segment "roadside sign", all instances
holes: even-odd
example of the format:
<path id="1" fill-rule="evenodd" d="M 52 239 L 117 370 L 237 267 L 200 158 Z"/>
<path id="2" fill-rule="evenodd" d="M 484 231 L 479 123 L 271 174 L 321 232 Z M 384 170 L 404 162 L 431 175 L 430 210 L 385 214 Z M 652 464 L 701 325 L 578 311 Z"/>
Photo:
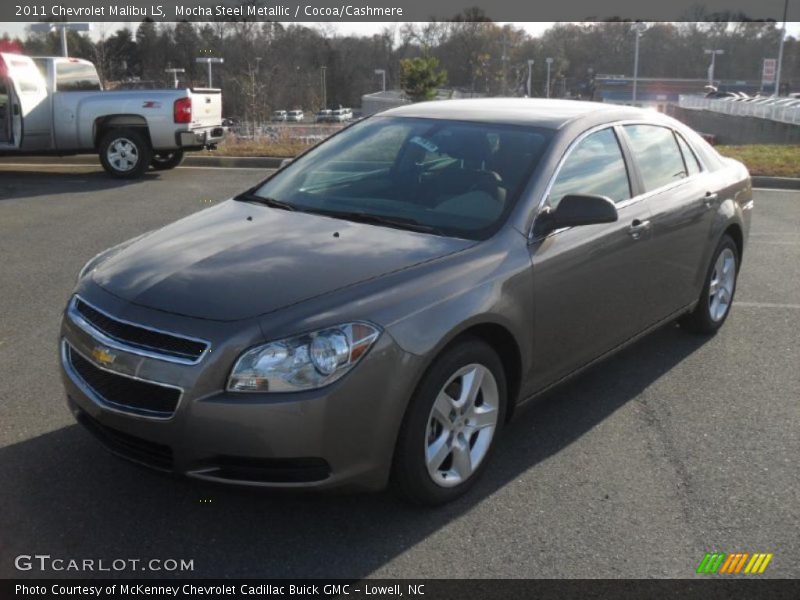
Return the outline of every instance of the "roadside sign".
<path id="1" fill-rule="evenodd" d="M 766 58 L 763 60 L 762 77 L 762 86 L 775 83 L 775 79 L 777 70 L 777 59 L 771 58 Z"/>

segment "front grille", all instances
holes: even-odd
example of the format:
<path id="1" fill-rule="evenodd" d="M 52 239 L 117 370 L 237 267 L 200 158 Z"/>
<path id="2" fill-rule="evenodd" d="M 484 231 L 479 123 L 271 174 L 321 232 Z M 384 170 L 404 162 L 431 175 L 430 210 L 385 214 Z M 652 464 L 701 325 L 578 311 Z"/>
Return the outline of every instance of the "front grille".
<path id="1" fill-rule="evenodd" d="M 123 411 L 148 416 L 167 418 L 173 414 L 180 400 L 181 390 L 135 379 L 101 369 L 86 359 L 67 345 L 67 358 L 73 370 L 94 393 L 102 400 L 113 407 Z"/>
<path id="2" fill-rule="evenodd" d="M 91 417 L 87 413 L 75 407 L 75 416 L 79 423 L 85 427 L 90 433 L 114 453 L 135 461 L 160 470 L 171 471 L 173 467 L 173 456 L 172 449 L 168 446 L 151 442 L 128 434 L 106 426 Z"/>
<path id="3" fill-rule="evenodd" d="M 209 344 L 141 327 L 118 320 L 96 309 L 79 298 L 75 298 L 75 310 L 89 323 L 95 328 L 112 339 L 131 346 L 154 353 L 191 361 L 198 361 L 201 357 Z"/>

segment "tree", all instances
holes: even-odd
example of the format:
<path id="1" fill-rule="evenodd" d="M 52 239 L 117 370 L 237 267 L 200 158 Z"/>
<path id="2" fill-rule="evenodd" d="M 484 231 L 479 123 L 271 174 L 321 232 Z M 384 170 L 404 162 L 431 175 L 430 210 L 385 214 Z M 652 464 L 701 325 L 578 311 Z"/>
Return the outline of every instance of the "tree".
<path id="1" fill-rule="evenodd" d="M 402 89 L 411 100 L 415 102 L 434 99 L 438 88 L 447 82 L 447 72 L 439 69 L 439 61 L 435 57 L 429 56 L 401 60 L 400 65 L 400 80 Z"/>

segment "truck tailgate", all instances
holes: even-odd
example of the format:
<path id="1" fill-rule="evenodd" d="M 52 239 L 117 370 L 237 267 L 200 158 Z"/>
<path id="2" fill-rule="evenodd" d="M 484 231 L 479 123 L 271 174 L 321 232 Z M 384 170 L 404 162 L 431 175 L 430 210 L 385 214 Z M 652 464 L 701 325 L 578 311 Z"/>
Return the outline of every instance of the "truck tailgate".
<path id="1" fill-rule="evenodd" d="M 217 127 L 221 126 L 222 120 L 222 98 L 221 91 L 216 89 L 194 89 L 191 94 L 192 102 L 192 128 L 209 127 Z"/>

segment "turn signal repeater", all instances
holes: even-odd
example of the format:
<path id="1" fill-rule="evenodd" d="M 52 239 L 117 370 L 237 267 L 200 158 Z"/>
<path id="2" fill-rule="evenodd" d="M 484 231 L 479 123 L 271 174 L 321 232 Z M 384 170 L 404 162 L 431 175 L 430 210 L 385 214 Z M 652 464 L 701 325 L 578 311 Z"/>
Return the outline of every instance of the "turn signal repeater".
<path id="1" fill-rule="evenodd" d="M 300 391 L 319 388 L 338 380 L 361 360 L 380 336 L 381 331 L 377 326 L 363 322 L 352 322 L 268 343 L 251 349 L 242 354 L 235 364 L 228 381 L 227 391 L 259 393 Z"/>

